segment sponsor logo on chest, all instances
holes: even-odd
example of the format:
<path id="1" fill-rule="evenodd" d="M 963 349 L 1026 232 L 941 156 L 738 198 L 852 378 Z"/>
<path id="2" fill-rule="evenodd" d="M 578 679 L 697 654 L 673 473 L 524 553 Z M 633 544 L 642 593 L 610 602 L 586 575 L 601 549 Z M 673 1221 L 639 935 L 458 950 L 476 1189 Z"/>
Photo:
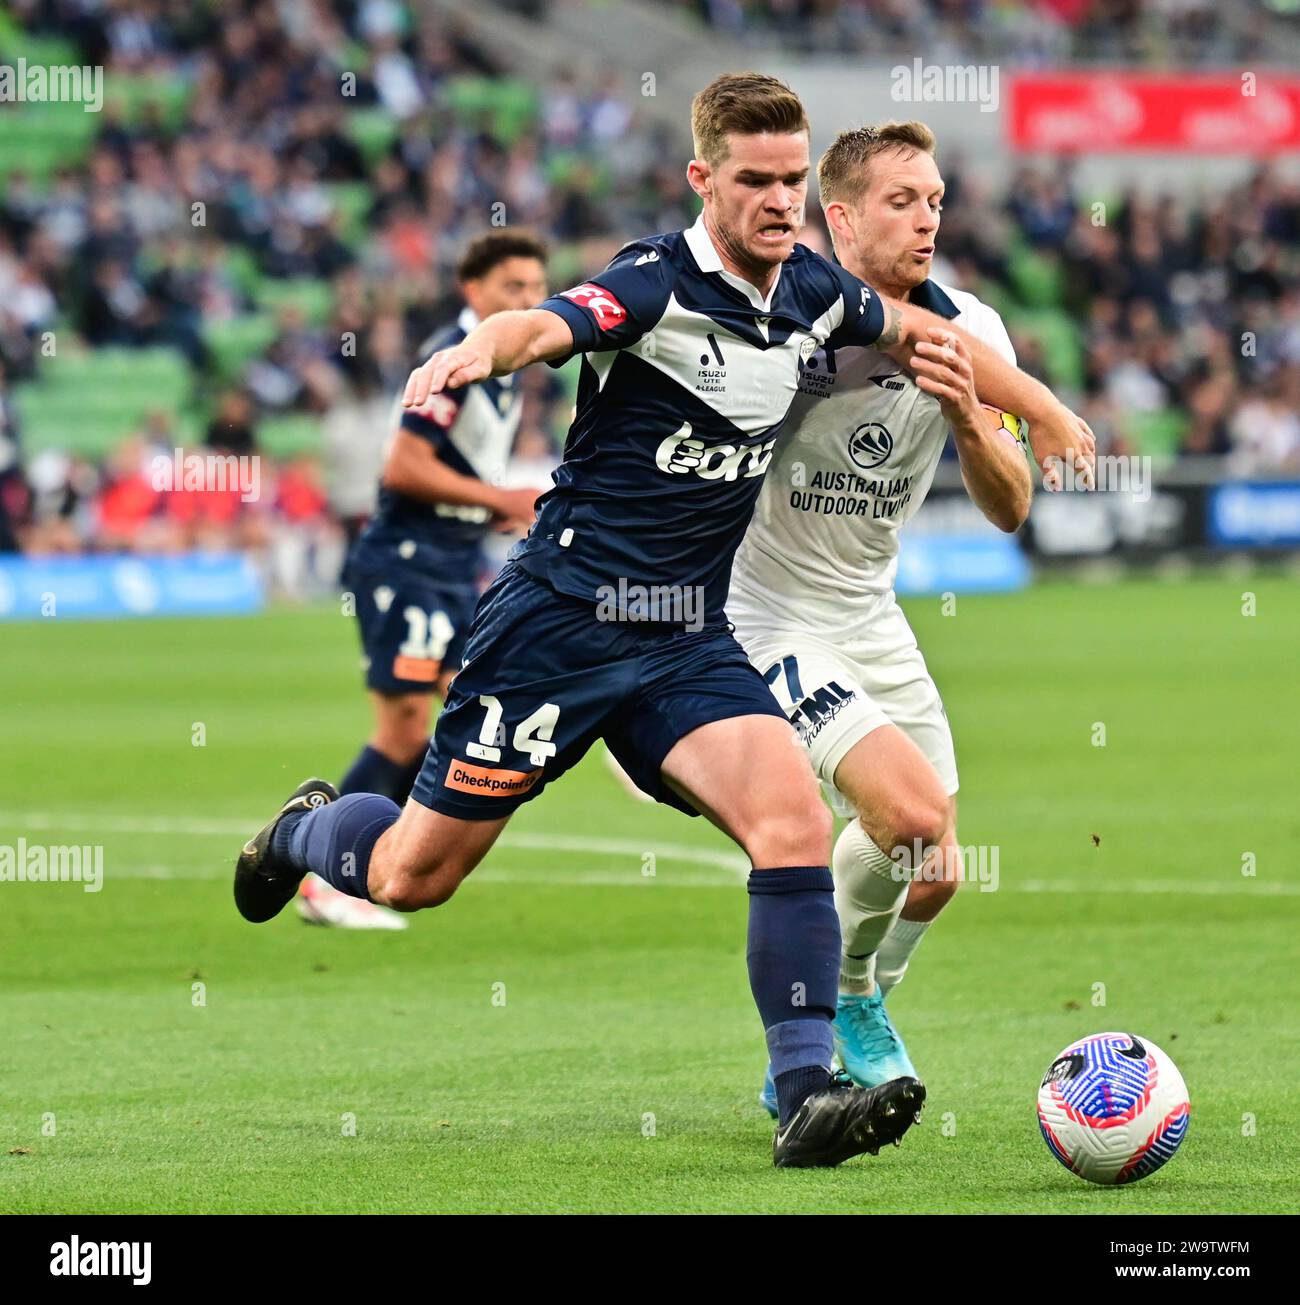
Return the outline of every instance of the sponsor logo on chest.
<path id="1" fill-rule="evenodd" d="M 732 481 L 762 475 L 769 465 L 776 442 L 776 436 L 760 444 L 740 445 L 732 443 L 710 444 L 694 436 L 690 422 L 684 422 L 680 428 L 661 442 L 656 451 L 655 462 L 659 470 L 672 474 L 693 474 L 703 479 Z"/>

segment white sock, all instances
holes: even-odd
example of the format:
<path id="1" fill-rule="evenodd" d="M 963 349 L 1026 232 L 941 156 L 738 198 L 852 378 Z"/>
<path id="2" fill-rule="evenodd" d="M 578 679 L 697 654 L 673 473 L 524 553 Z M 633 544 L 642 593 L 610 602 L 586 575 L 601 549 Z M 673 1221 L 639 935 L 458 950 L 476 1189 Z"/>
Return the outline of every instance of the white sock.
<path id="1" fill-rule="evenodd" d="M 885 995 L 903 979 L 912 955 L 922 940 L 932 921 L 909 921 L 898 917 L 877 950 L 875 969 L 875 979 Z"/>
<path id="2" fill-rule="evenodd" d="M 832 856 L 836 907 L 840 920 L 842 939 L 840 988 L 843 993 L 870 996 L 875 991 L 877 950 L 890 931 L 905 901 L 909 884 L 908 872 L 885 853 L 866 833 L 858 819 L 853 819 L 838 837 Z"/>

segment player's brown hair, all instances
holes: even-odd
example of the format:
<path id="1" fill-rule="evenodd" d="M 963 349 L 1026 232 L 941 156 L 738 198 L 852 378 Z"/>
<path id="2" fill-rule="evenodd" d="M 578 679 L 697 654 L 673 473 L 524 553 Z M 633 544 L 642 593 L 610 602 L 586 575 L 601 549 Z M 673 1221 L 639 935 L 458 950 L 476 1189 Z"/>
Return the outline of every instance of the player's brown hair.
<path id="1" fill-rule="evenodd" d="M 918 121 L 890 121 L 878 126 L 855 128 L 841 132 L 819 161 L 817 171 L 820 199 L 823 206 L 831 202 L 855 203 L 861 199 L 870 181 L 870 162 L 878 155 L 892 151 L 902 153 L 908 157 L 915 153 L 936 154 L 936 137 L 927 125 Z"/>
<path id="2" fill-rule="evenodd" d="M 534 258 L 545 264 L 547 257 L 547 246 L 531 232 L 521 228 L 502 228 L 476 237 L 468 246 L 457 267 L 457 280 L 463 282 L 478 279 L 488 274 L 496 266 L 512 257 Z"/>
<path id="3" fill-rule="evenodd" d="M 725 160 L 728 154 L 727 137 L 729 133 L 748 135 L 764 133 L 791 134 L 810 130 L 806 112 L 797 95 L 777 78 L 755 72 L 721 74 L 692 98 L 691 123 L 695 157 L 715 166 Z"/>

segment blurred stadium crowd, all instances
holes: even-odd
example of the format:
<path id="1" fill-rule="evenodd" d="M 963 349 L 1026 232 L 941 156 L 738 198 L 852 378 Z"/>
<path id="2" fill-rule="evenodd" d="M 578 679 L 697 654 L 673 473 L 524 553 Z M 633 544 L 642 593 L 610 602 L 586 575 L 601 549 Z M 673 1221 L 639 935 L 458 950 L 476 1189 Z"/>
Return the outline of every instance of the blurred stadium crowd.
<path id="1" fill-rule="evenodd" d="M 560 71 L 543 87 L 513 79 L 467 34 L 400 0 L 18 0 L 0 20 L 0 57 L 105 66 L 105 111 L 87 115 L 78 104 L 0 104 L 0 547 L 42 552 L 238 545 L 266 552 L 284 589 L 324 582 L 369 506 L 393 400 L 422 340 L 453 308 L 450 270 L 468 238 L 493 223 L 530 226 L 552 242 L 552 284 L 570 283 L 603 264 L 627 237 L 689 224 L 683 142 L 640 118 L 635 87 Z M 1006 191 L 991 192 L 939 146 L 948 188 L 936 275 L 982 295 L 1005 313 L 1022 362 L 1079 403 L 1105 450 L 1222 458 L 1236 472 L 1300 469 L 1300 188 L 1269 171 L 1193 207 L 1172 198 L 1114 197 L 1102 226 L 1065 166 L 1025 170 Z M 939 27 L 972 47 L 1043 14 L 1070 43 L 1102 30 L 1116 39 L 1150 25 L 1116 20 L 1144 8 L 1132 0 L 988 6 L 972 3 L 709 3 L 693 6 L 722 27 L 758 17 L 777 30 L 798 13 L 804 31 L 896 31 L 913 46 Z M 250 504 L 231 493 L 162 494 L 150 485 L 150 458 L 179 446 L 262 456 L 262 495 Z M 573 376 L 532 368 L 517 451 L 530 479 L 556 459 L 572 401 Z M 1165 2 L 1146 8 L 1173 14 L 1209 58 L 1239 36 L 1211 4 Z M 829 248 L 814 205 L 806 240 Z"/>
<path id="2" fill-rule="evenodd" d="M 932 59 L 995 57 L 1025 63 L 1113 62 L 1128 65 L 1230 63 L 1276 55 L 1278 35 L 1295 37 L 1293 0 L 1245 0 L 1227 5 L 1220 0 L 670 0 L 716 29 L 743 40 L 767 44 L 776 37 L 784 48 L 843 55 L 912 53 L 924 49 Z"/>

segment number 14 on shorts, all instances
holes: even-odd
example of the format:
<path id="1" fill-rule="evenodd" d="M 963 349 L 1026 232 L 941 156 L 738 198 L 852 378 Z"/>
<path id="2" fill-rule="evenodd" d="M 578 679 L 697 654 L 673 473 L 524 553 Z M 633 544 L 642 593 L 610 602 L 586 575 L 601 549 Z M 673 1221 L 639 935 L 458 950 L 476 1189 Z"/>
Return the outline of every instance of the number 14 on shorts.
<path id="1" fill-rule="evenodd" d="M 550 758 L 556 756 L 557 746 L 551 741 L 559 717 L 560 707 L 553 703 L 544 703 L 516 725 L 512 740 L 513 749 L 528 754 L 533 766 L 542 766 Z M 477 742 L 471 740 L 466 746 L 467 753 L 478 760 L 499 763 L 506 736 L 502 703 L 493 695 L 480 695 L 479 702 L 485 709 L 485 717 Z"/>

